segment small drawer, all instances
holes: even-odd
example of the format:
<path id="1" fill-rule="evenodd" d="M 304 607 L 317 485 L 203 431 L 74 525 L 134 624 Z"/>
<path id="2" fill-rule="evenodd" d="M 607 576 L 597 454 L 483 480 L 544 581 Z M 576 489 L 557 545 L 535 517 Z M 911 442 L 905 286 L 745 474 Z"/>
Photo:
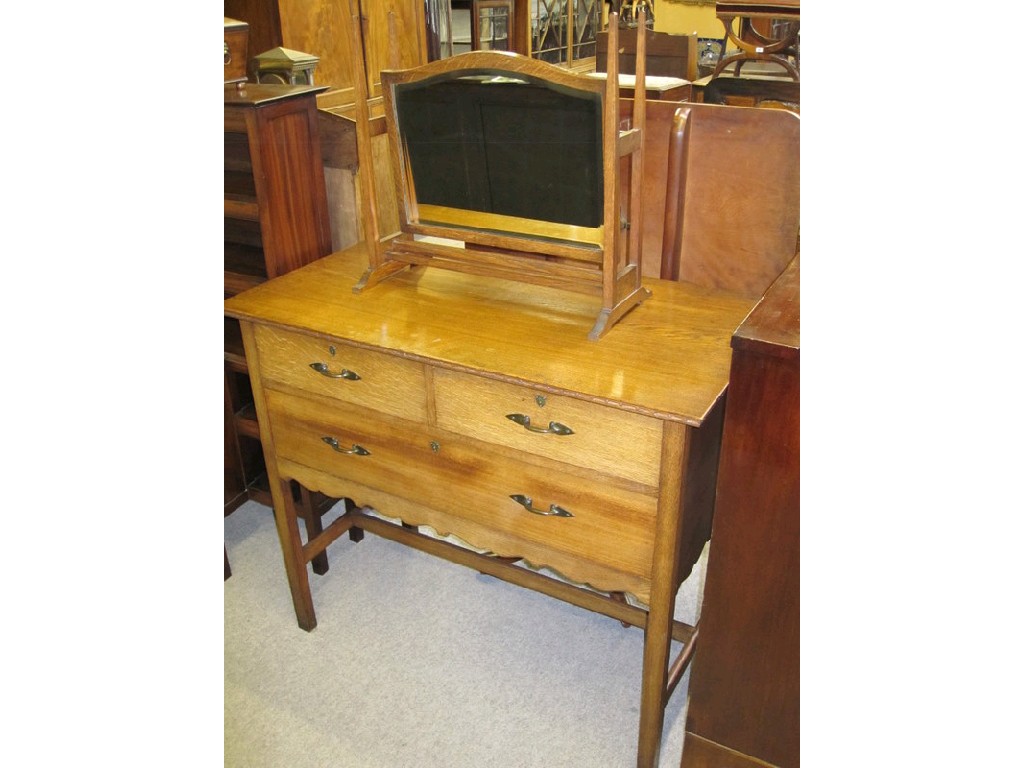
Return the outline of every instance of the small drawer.
<path id="1" fill-rule="evenodd" d="M 424 370 L 422 364 L 390 355 L 265 326 L 256 326 L 255 333 L 261 377 L 265 388 L 283 387 L 302 390 L 380 412 L 419 422 L 426 422 L 427 400 Z"/>
<path id="2" fill-rule="evenodd" d="M 629 575 L 624 583 L 639 584 L 650 578 L 657 504 L 657 494 L 640 493 L 565 472 L 563 466 L 523 462 L 481 448 L 481 444 L 451 436 L 443 437 L 394 419 L 341 405 L 336 410 L 324 409 L 321 403 L 288 393 L 266 391 L 276 457 L 340 479 L 402 497 L 423 511 L 410 522 L 429 525 L 443 518 L 446 533 L 454 533 L 473 545 L 500 546 L 505 553 L 523 557 L 538 566 L 549 566 L 571 578 L 586 581 L 594 571 L 580 562 L 598 565 L 597 572 Z M 569 515 L 541 514 L 553 512 L 552 505 Z M 432 515 L 431 509 L 442 513 L 442 518 Z"/>
<path id="3" fill-rule="evenodd" d="M 544 394 L 538 390 L 445 370 L 436 370 L 434 376 L 436 418 L 439 426 L 470 437 L 655 487 L 658 483 L 662 432 L 662 421 L 616 408 L 568 397 Z"/>

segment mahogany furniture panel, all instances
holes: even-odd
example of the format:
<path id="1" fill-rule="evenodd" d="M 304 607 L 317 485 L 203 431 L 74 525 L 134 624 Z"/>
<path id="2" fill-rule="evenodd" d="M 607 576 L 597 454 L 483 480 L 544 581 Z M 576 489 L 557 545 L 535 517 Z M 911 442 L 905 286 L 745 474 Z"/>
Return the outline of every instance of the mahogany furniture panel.
<path id="1" fill-rule="evenodd" d="M 225 154 L 224 183 L 224 277 L 226 298 L 324 256 L 332 250 L 315 97 L 322 87 L 242 83 L 225 86 L 224 129 Z M 225 317 L 225 516 L 250 498 L 267 504 L 271 502 L 248 368 L 237 321 Z M 296 488 L 304 519 L 314 528 L 320 525 L 320 515 L 331 507 L 327 500 L 310 497 L 307 491 Z M 326 558 L 317 561 L 317 571 L 327 570 Z"/>
<path id="2" fill-rule="evenodd" d="M 661 276 L 718 288 L 735 290 L 755 299 L 761 297 L 798 251 L 800 220 L 800 118 L 790 111 L 687 103 L 676 110 L 668 142 L 666 194 Z"/>
<path id="3" fill-rule="evenodd" d="M 666 101 L 647 100 L 643 198 L 645 213 L 642 224 L 644 276 L 681 279 L 741 292 L 754 299 L 759 298 L 796 252 L 799 230 L 799 117 L 785 112 Z M 620 103 L 620 119 L 627 121 L 633 104 L 627 100 Z"/>
<path id="4" fill-rule="evenodd" d="M 759 765 L 792 768 L 799 765 L 799 510 L 800 417 L 799 255 L 732 336 L 733 349 L 712 542 L 709 554 L 701 619 L 701 642 L 693 660 L 682 768 L 752 768 Z"/>
<path id="5" fill-rule="evenodd" d="M 646 30 L 646 70 L 648 75 L 680 78 L 689 82 L 698 78 L 698 40 L 695 34 L 682 35 Z M 620 64 L 620 72 L 626 74 L 635 74 L 637 28 L 619 30 Z M 595 71 L 606 72 L 608 61 L 608 31 L 601 31 L 596 34 L 597 49 Z"/>
<path id="6" fill-rule="evenodd" d="M 637 766 L 656 766 L 666 703 L 692 656 L 695 628 L 672 619 L 675 597 L 709 537 L 732 334 L 756 301 L 675 281 L 647 280 L 652 296 L 596 342 L 586 336 L 601 299 L 557 288 L 432 267 L 413 267 L 357 295 L 349 288 L 370 263 L 366 245 L 361 243 L 228 299 L 224 311 L 240 321 L 251 372 L 284 563 L 299 626 L 308 631 L 317 626 L 307 564 L 345 532 L 369 531 L 644 629 Z M 302 540 L 289 482 L 355 502 L 321 533 Z M 554 568 L 580 587 L 510 563 L 517 560 Z M 474 546 L 472 551 L 416 532 L 422 524 Z M 669 665 L 670 640 L 682 641 L 684 651 Z M 397 526 L 365 511 L 365 507 L 403 522 Z M 630 592 L 641 605 L 621 599 Z"/>

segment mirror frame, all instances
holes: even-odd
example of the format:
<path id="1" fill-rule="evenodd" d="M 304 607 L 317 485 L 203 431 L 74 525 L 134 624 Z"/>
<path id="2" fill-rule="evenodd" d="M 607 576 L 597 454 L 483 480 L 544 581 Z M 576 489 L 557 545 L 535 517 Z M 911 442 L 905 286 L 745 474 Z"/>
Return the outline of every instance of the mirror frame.
<path id="1" fill-rule="evenodd" d="M 381 76 L 386 126 L 394 171 L 393 178 L 399 203 L 400 231 L 379 237 L 374 193 L 363 207 L 370 266 L 353 290 L 359 292 L 411 266 L 431 266 L 558 288 L 600 297 L 600 308 L 588 338 L 595 340 L 604 335 L 619 319 L 651 294 L 641 283 L 643 138 L 645 123 L 644 44 L 642 31 L 637 42 L 636 90 L 631 121 L 627 128 L 620 125 L 617 57 L 609 57 L 608 76 L 604 80 L 576 74 L 557 66 L 511 52 L 473 51 L 405 70 L 383 70 Z M 447 209 L 448 221 L 424 223 L 422 205 L 418 207 L 405 142 L 398 121 L 395 88 L 402 85 L 481 75 L 519 79 L 574 93 L 594 93 L 600 104 L 603 190 L 603 221 L 598 228 L 580 228 L 528 219 Z M 624 158 L 629 160 L 629 196 L 624 196 L 620 186 L 620 167 Z M 373 167 L 367 141 L 359 145 L 361 167 Z M 609 17 L 610 50 L 617 50 L 617 17 Z"/>

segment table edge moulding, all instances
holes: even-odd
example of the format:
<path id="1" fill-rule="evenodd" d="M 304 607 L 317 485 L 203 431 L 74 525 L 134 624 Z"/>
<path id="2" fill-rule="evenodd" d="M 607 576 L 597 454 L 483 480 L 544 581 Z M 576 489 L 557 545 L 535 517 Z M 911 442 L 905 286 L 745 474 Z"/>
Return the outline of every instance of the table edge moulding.
<path id="1" fill-rule="evenodd" d="M 710 535 L 733 332 L 757 300 L 684 282 L 645 278 L 651 296 L 595 341 L 586 337 L 602 297 L 460 271 L 421 266 L 393 275 L 370 290 L 355 293 L 350 289 L 371 263 L 370 248 L 362 242 L 227 299 L 224 312 L 239 320 L 250 370 L 284 563 L 299 626 L 310 632 L 316 625 L 308 565 L 344 532 L 358 542 L 365 530 L 636 626 L 644 632 L 637 766 L 656 766 L 666 705 L 692 656 L 698 629 L 673 618 L 675 597 Z M 345 500 L 345 513 L 310 539 L 302 540 L 290 482 Z M 464 547 L 418 532 L 421 525 L 470 545 Z M 671 641 L 682 642 L 682 652 L 670 660 Z M 571 581 L 549 577 L 539 569 L 546 566 Z"/>

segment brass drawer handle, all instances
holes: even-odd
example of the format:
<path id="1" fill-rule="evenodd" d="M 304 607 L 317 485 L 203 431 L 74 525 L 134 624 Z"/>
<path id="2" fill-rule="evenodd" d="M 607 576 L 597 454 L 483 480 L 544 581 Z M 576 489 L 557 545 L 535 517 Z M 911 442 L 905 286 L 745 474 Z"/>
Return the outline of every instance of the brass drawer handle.
<path id="1" fill-rule="evenodd" d="M 343 454 L 351 455 L 366 456 L 371 455 L 367 449 L 357 444 L 353 444 L 350 450 L 341 448 L 337 439 L 329 436 L 324 436 L 321 439 L 336 451 Z"/>
<path id="2" fill-rule="evenodd" d="M 506 418 L 524 427 L 526 430 L 537 433 L 561 435 L 569 435 L 574 434 L 572 429 L 560 423 L 553 421 L 550 422 L 547 428 L 536 427 L 531 424 L 531 420 L 529 416 L 521 413 L 506 414 Z"/>
<path id="3" fill-rule="evenodd" d="M 533 507 L 533 502 L 531 497 L 520 494 L 514 494 L 509 497 L 522 506 L 529 512 L 543 516 L 554 516 L 570 518 L 574 515 L 567 510 L 555 504 L 551 504 L 548 511 L 546 511 Z"/>
<path id="4" fill-rule="evenodd" d="M 355 381 L 360 380 L 360 376 L 354 372 L 347 369 L 343 369 L 338 373 L 331 372 L 327 364 L 320 362 L 314 362 L 309 365 L 313 370 L 329 378 L 339 378 L 351 381 Z"/>

